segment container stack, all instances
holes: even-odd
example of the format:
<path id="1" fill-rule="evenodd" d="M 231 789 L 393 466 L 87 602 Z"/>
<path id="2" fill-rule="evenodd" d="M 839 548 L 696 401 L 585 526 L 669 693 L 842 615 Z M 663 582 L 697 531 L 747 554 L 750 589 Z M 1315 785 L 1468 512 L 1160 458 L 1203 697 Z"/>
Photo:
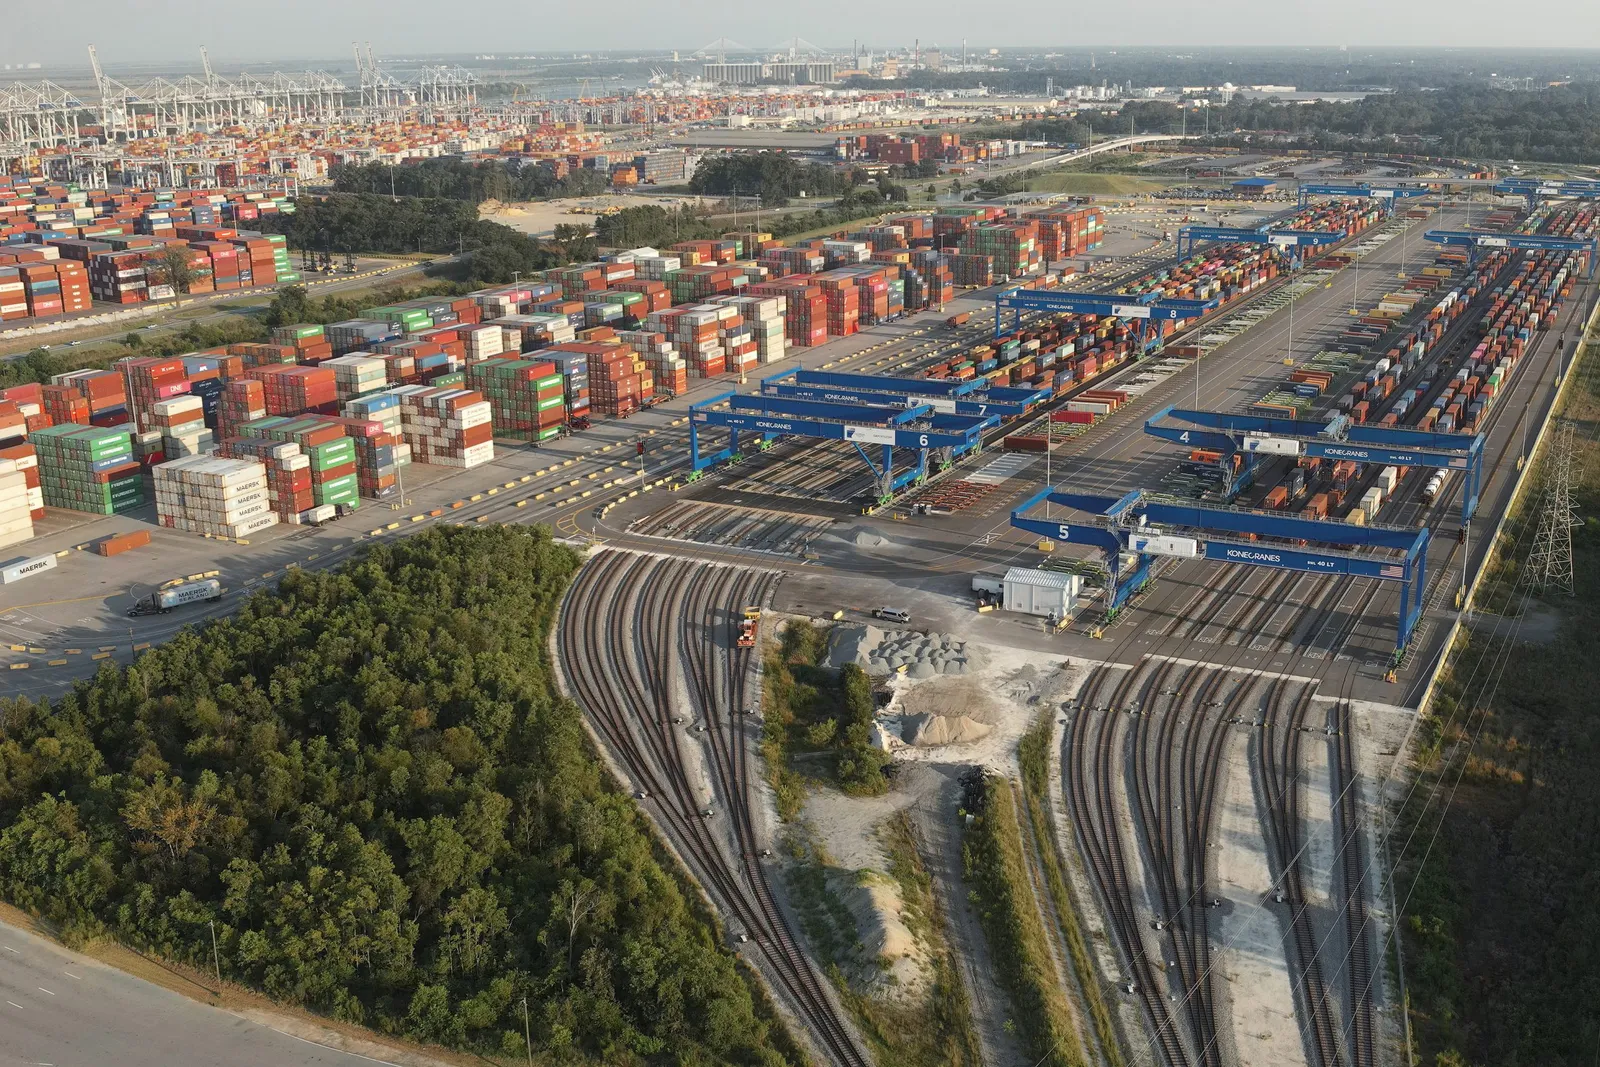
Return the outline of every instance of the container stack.
<path id="1" fill-rule="evenodd" d="M 619 283 L 616 287 L 617 291 L 635 293 L 643 297 L 643 309 L 637 317 L 642 318 L 652 312 L 666 309 L 671 306 L 671 293 L 669 287 L 662 281 L 636 279 Z"/>
<path id="2" fill-rule="evenodd" d="M 399 432 L 389 432 L 380 421 L 350 418 L 336 419 L 319 415 L 320 420 L 342 426 L 347 437 L 353 444 L 356 463 L 357 490 L 360 496 L 380 500 L 396 493 L 401 467 L 410 464 L 410 449 Z"/>
<path id="3" fill-rule="evenodd" d="M 719 309 L 712 305 L 709 310 L 677 309 L 653 314 L 646 323 L 650 329 L 665 335 L 685 362 L 689 377 L 716 377 L 726 370 L 725 354 L 719 335 Z"/>
<path id="4" fill-rule="evenodd" d="M 133 358 L 119 361 L 116 367 L 122 373 L 124 389 L 128 404 L 135 416 L 137 430 L 148 431 L 157 428 L 153 414 L 154 406 L 161 401 L 189 393 L 191 388 L 183 362 L 179 359 Z"/>
<path id="5" fill-rule="evenodd" d="M 423 386 L 408 386 L 394 391 L 400 396 L 404 434 L 414 461 L 469 469 L 494 460 L 492 407 L 478 392 L 462 389 L 436 389 Z"/>
<path id="6" fill-rule="evenodd" d="M 384 433 L 400 436 L 403 432 L 400 398 L 394 391 L 386 391 L 354 399 L 343 405 L 343 413 L 345 418 L 377 423 Z"/>
<path id="7" fill-rule="evenodd" d="M 29 308 L 23 280 L 18 266 L 0 264 L 0 323 L 29 317 Z"/>
<path id="8" fill-rule="evenodd" d="M 652 331 L 624 331 L 619 333 L 618 339 L 642 356 L 653 377 L 658 395 L 679 396 L 688 390 L 688 366 L 664 334 Z"/>
<path id="9" fill-rule="evenodd" d="M 27 314 L 33 317 L 52 317 L 90 310 L 91 294 L 88 272 L 82 264 L 69 260 L 52 260 L 40 263 L 20 263 L 16 268 L 21 280 L 27 305 Z M 4 303 L 5 297 L 0 294 L 0 303 Z"/>
<path id="10" fill-rule="evenodd" d="M 215 439 L 212 431 L 205 426 L 203 403 L 200 397 L 188 395 L 155 402 L 151 407 L 150 418 L 152 430 L 160 433 L 160 451 L 167 460 L 205 455 L 215 451 Z"/>
<path id="11" fill-rule="evenodd" d="M 665 281 L 669 273 L 679 270 L 684 266 L 685 262 L 682 257 L 675 255 L 652 255 L 650 256 L 636 256 L 634 262 L 636 280 Z"/>
<path id="12" fill-rule="evenodd" d="M 90 421 L 90 408 L 88 399 L 81 395 L 78 390 L 66 385 L 47 385 L 42 388 L 43 409 L 50 419 L 53 425 L 72 423 L 87 425 Z"/>
<path id="13" fill-rule="evenodd" d="M 567 298 L 579 298 L 585 293 L 603 290 L 606 286 L 606 279 L 600 263 L 589 263 L 575 265 L 555 272 L 554 277 L 560 284 L 562 295 Z"/>
<path id="14" fill-rule="evenodd" d="M 270 417 L 245 425 L 244 432 L 247 437 L 260 437 L 298 445 L 302 454 L 310 458 L 311 490 L 315 506 L 358 506 L 358 480 L 355 442 L 347 436 L 345 426 L 334 420 L 319 417 L 291 418 Z"/>
<path id="15" fill-rule="evenodd" d="M 29 489 L 25 473 L 15 461 L 0 458 L 0 550 L 33 538 L 33 519 L 29 503 Z"/>
<path id="16" fill-rule="evenodd" d="M 908 277 L 908 285 L 921 285 L 921 299 L 914 300 L 909 287 L 907 294 L 907 307 L 911 310 L 920 310 L 928 308 L 940 308 L 954 299 L 954 278 L 950 267 L 943 256 L 935 251 L 918 249 L 911 252 L 910 257 L 911 268 L 918 277 L 915 282 Z"/>
<path id="17" fill-rule="evenodd" d="M 778 279 L 752 287 L 753 294 L 780 297 L 784 304 L 785 333 L 789 344 L 798 347 L 808 347 L 825 343 L 827 338 L 827 314 L 826 301 L 821 289 L 808 278 L 792 277 Z"/>
<path id="18" fill-rule="evenodd" d="M 261 381 L 247 378 L 235 378 L 225 384 L 218 408 L 216 425 L 217 437 L 224 441 L 231 437 L 238 436 L 244 424 L 267 416 L 265 390 Z"/>
<path id="19" fill-rule="evenodd" d="M 89 403 L 89 422 L 94 425 L 119 425 L 128 422 L 126 389 L 121 374 L 115 371 L 101 371 L 85 370 L 54 376 L 51 383 L 72 388 Z"/>
<path id="20" fill-rule="evenodd" d="M 492 359 L 467 366 L 466 385 L 483 395 L 490 403 L 494 436 L 523 441 L 544 441 L 559 435 L 566 421 L 565 397 L 562 376 L 552 362 L 511 359 Z"/>
<path id="21" fill-rule="evenodd" d="M 279 516 L 271 509 L 265 465 L 257 460 L 195 456 L 169 461 L 153 469 L 156 508 L 159 523 L 169 528 L 216 537 L 242 539 L 278 524 Z"/>
<path id="22" fill-rule="evenodd" d="M 415 333 L 433 326 L 434 321 L 425 309 L 418 307 L 398 305 L 363 309 L 362 314 L 363 319 L 379 320 L 388 323 L 393 329 L 406 334 Z"/>
<path id="23" fill-rule="evenodd" d="M 255 368 L 247 372 L 248 376 L 261 381 L 265 388 L 265 400 L 269 415 L 278 416 L 294 415 L 309 411 L 333 413 L 337 410 L 338 400 L 335 372 L 329 369 L 284 365 Z"/>
<path id="24" fill-rule="evenodd" d="M 987 255 L 945 254 L 942 258 L 951 271 L 953 285 L 965 288 L 981 288 L 995 284 L 995 266 L 993 257 Z"/>
<path id="25" fill-rule="evenodd" d="M 363 395 L 384 389 L 387 384 L 387 367 L 383 359 L 371 356 L 351 354 L 332 358 L 325 361 L 321 367 L 333 371 L 335 378 L 335 390 L 338 401 L 344 402 Z"/>
<path id="26" fill-rule="evenodd" d="M 644 400 L 653 395 L 653 379 L 649 379 L 642 373 L 645 362 L 630 349 L 621 345 L 610 348 L 605 354 L 590 358 L 591 399 L 594 409 L 600 414 L 615 417 L 625 417 L 639 410 Z M 645 392 L 648 381 L 650 393 Z"/>
<path id="27" fill-rule="evenodd" d="M 783 297 L 758 295 L 716 298 L 713 303 L 736 307 L 754 342 L 757 360 L 763 364 L 780 360 L 785 357 L 787 344 L 785 323 L 786 301 Z"/>
<path id="28" fill-rule="evenodd" d="M 825 257 L 820 253 L 808 248 L 796 248 L 781 247 L 764 250 L 760 256 L 760 262 L 769 267 L 777 275 L 800 275 L 821 273 L 826 267 Z"/>
<path id="29" fill-rule="evenodd" d="M 299 523 L 316 506 L 312 489 L 310 457 L 303 455 L 298 444 L 265 438 L 235 438 L 224 442 L 220 455 L 227 458 L 256 460 L 263 465 L 267 484 L 269 508 L 284 522 Z"/>
<path id="30" fill-rule="evenodd" d="M 141 469 L 133 454 L 132 438 L 129 430 L 106 427 L 69 425 L 42 429 L 29 434 L 39 459 L 43 500 L 46 506 L 100 514 L 121 513 L 143 506 L 145 499 Z"/>
<path id="31" fill-rule="evenodd" d="M 295 325 L 275 328 L 272 333 L 272 342 L 276 345 L 293 349 L 295 362 L 310 365 L 317 364 L 335 355 L 333 345 L 326 335 L 325 328 L 319 325 Z"/>
<path id="32" fill-rule="evenodd" d="M 591 399 L 589 369 L 590 351 L 604 351 L 601 347 L 572 342 L 540 353 L 551 361 L 562 378 L 565 404 L 569 417 L 588 417 L 591 412 Z"/>
<path id="33" fill-rule="evenodd" d="M 383 320 L 357 319 L 334 323 L 324 327 L 324 337 L 330 344 L 335 354 L 343 354 L 353 351 L 368 350 L 386 341 L 398 338 L 401 333 L 392 323 Z"/>
<path id="34" fill-rule="evenodd" d="M 731 292 L 736 287 L 736 280 L 746 277 L 742 271 L 730 266 L 703 265 L 699 266 L 687 266 L 669 274 L 665 280 L 670 287 L 673 304 L 682 304 L 702 301 L 713 296 Z"/>
<path id="35" fill-rule="evenodd" d="M 859 291 L 852 276 L 843 272 L 829 272 L 813 278 L 822 292 L 825 301 L 827 334 L 836 337 L 848 336 L 859 332 Z"/>
<path id="36" fill-rule="evenodd" d="M 505 353 L 505 330 L 497 324 L 479 324 L 463 328 L 460 332 L 465 348 L 465 358 L 469 364 L 496 357 Z"/>
<path id="37" fill-rule="evenodd" d="M 279 259 L 279 247 L 270 237 L 235 237 L 230 242 L 239 249 L 239 272 L 241 287 L 277 284 L 280 265 L 286 274 L 292 272 L 292 265 L 288 262 L 286 250 Z"/>
<path id="38" fill-rule="evenodd" d="M 971 229 L 962 237 L 958 252 L 966 256 L 990 256 L 994 273 L 1001 279 L 1017 278 L 1036 271 L 1041 263 L 1033 237 L 1029 236 L 1026 227 L 1014 225 L 981 225 Z"/>
<path id="39" fill-rule="evenodd" d="M 42 520 L 45 515 L 41 478 L 36 449 L 31 441 L 11 439 L 0 444 L 0 470 L 14 470 L 22 473 L 26 490 L 27 510 L 30 518 L 35 522 Z"/>

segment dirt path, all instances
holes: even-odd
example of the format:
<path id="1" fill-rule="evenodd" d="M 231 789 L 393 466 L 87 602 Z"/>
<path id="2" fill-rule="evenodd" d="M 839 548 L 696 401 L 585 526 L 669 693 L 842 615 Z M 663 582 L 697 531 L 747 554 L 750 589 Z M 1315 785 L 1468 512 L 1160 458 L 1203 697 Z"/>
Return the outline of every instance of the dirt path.
<path id="1" fill-rule="evenodd" d="M 936 791 L 930 789 L 909 812 L 928 851 L 923 860 L 942 900 L 946 902 L 947 938 L 970 997 L 983 1060 L 986 1067 L 1032 1067 L 1013 1035 L 1006 1032 L 1002 1024 L 1013 1015 L 1013 1007 L 996 982 L 987 943 L 977 919 L 967 902 L 967 887 L 962 875 L 961 845 L 957 812 L 961 793 L 958 776 L 962 768 L 942 765 L 935 768 L 943 779 Z"/>

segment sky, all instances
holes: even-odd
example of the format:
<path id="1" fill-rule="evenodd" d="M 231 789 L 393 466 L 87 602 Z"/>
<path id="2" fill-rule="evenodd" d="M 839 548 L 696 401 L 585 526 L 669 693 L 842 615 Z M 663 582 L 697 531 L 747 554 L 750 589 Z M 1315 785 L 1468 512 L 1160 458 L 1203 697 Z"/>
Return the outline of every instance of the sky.
<path id="1" fill-rule="evenodd" d="M 1530 10 L 1498 0 L 1340 0 L 1313 4 L 1304 0 L 1100 0 L 783 0 L 539 0 L 486 3 L 467 0 L 277 0 L 248 5 L 237 0 L 74 0 L 70 3 L 7 3 L 6 32 L 0 36 L 0 65 L 38 62 L 50 66 L 86 67 L 85 43 L 95 43 L 104 64 L 178 60 L 195 62 L 203 44 L 214 60 L 349 59 L 351 41 L 370 42 L 378 56 L 425 53 L 508 54 L 558 50 L 647 49 L 688 53 L 722 36 L 761 51 L 798 35 L 822 47 L 848 47 L 853 38 L 874 46 L 909 46 L 914 38 L 950 49 L 967 37 L 970 46 L 1056 45 L 1077 48 L 1141 45 L 1353 45 L 1600 48 L 1600 23 L 1594 0 L 1546 0 Z"/>

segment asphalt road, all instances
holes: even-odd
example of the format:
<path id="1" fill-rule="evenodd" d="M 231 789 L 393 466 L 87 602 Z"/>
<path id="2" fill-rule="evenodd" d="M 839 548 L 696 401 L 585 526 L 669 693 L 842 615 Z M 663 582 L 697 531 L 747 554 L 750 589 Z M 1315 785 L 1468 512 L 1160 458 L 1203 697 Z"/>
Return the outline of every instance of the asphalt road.
<path id="1" fill-rule="evenodd" d="M 0 1067 L 173 1067 L 177 1065 L 225 1064 L 234 1067 L 342 1067 L 388 1062 L 329 1048 L 197 1002 L 68 951 L 22 930 L 0 923 Z"/>

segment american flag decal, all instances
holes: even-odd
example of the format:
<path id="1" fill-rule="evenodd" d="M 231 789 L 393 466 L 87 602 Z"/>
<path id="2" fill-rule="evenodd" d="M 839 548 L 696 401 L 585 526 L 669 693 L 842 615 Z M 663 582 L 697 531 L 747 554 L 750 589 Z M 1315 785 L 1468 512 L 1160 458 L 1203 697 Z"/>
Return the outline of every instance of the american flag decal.
<path id="1" fill-rule="evenodd" d="M 1394 566 L 1385 566 L 1380 569 L 1380 577 L 1400 579 L 1404 577 L 1404 568 L 1400 566 Z"/>

